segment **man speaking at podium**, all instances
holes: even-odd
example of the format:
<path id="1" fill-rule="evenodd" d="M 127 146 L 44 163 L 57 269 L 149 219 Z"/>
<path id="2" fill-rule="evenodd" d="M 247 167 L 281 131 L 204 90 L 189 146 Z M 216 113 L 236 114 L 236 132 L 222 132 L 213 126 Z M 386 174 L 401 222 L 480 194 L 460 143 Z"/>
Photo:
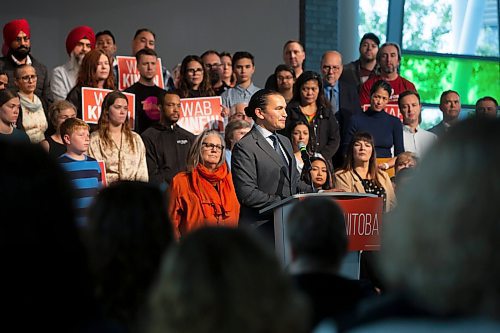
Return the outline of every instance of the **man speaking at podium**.
<path id="1" fill-rule="evenodd" d="M 253 119 L 255 123 L 250 132 L 245 135 L 235 146 L 232 153 L 232 165 L 231 169 L 237 196 L 241 205 L 240 216 L 240 225 L 251 225 L 257 228 L 267 236 L 273 237 L 274 231 L 272 210 L 264 214 L 258 214 L 260 210 L 298 192 L 310 192 L 305 184 L 299 181 L 300 176 L 297 169 L 290 140 L 275 132 L 284 128 L 287 115 L 285 99 L 277 92 L 270 90 L 264 89 L 256 92 L 245 109 L 246 114 Z"/>

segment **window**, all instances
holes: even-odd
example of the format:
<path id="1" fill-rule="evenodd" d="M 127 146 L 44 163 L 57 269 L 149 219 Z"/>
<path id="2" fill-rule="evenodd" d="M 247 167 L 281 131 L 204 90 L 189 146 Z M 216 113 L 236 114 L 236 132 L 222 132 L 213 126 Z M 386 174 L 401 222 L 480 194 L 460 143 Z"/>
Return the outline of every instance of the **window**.
<path id="1" fill-rule="evenodd" d="M 455 90 L 461 95 L 461 103 L 464 105 L 474 105 L 478 99 L 484 96 L 500 96 L 500 64 L 497 60 L 478 57 L 471 58 L 453 57 L 438 55 L 405 52 L 402 58 L 401 65 L 401 75 L 415 84 L 423 102 L 427 103 L 438 104 L 441 92 L 450 89 Z"/>
<path id="2" fill-rule="evenodd" d="M 498 0 L 461 1 L 445 0 L 406 0 L 404 7 L 404 16 L 402 45 L 404 50 L 415 50 L 431 52 L 495 57 L 499 57 L 498 18 Z"/>
<path id="3" fill-rule="evenodd" d="M 386 40 L 387 33 L 388 0 L 359 0 L 359 23 L 358 30 L 359 36 L 363 36 L 366 33 L 371 32 L 377 35 L 382 42 Z"/>

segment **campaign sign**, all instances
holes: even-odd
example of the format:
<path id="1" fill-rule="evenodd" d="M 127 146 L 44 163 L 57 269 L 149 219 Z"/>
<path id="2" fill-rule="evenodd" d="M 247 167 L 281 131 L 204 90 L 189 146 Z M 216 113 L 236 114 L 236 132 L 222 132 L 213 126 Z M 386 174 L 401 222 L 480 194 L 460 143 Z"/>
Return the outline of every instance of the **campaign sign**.
<path id="1" fill-rule="evenodd" d="M 101 173 L 101 175 L 102 187 L 106 187 L 107 185 L 106 170 L 105 166 L 105 162 L 102 160 L 97 160 Z"/>
<path id="2" fill-rule="evenodd" d="M 334 200 L 342 209 L 344 213 L 346 232 L 349 240 L 348 251 L 361 251 L 359 250 L 371 251 L 380 249 L 380 231 L 382 226 L 383 206 L 383 199 L 379 197 L 366 197 L 340 200 Z"/>
<path id="3" fill-rule="evenodd" d="M 181 113 L 178 121 L 178 125 L 190 132 L 196 135 L 200 134 L 204 129 L 213 129 L 223 133 L 224 131 L 224 119 L 221 115 L 222 108 L 221 105 L 221 100 L 220 96 L 211 97 L 189 98 L 181 99 Z"/>
<path id="4" fill-rule="evenodd" d="M 85 87 L 82 87 L 82 116 L 83 120 L 89 124 L 97 124 L 101 113 L 101 106 L 105 96 L 113 90 L 105 89 Z M 135 113 L 135 94 L 123 92 L 123 93 L 127 98 L 128 102 L 129 122 L 132 128 L 134 127 Z"/>
<path id="5" fill-rule="evenodd" d="M 387 104 L 384 110 L 385 110 L 385 112 L 400 119 L 401 122 L 403 122 L 403 116 L 401 112 L 400 111 L 398 104 Z M 364 104 L 362 107 L 363 112 L 367 111 L 370 106 L 370 104 Z"/>
<path id="6" fill-rule="evenodd" d="M 138 81 L 139 81 L 140 75 L 137 69 L 137 62 L 135 57 L 127 56 L 117 56 L 118 72 L 118 89 L 123 90 L 131 86 Z M 164 89 L 164 81 L 163 76 L 161 59 L 157 58 L 156 70 L 156 74 L 154 78 L 154 83 L 161 88 Z"/>

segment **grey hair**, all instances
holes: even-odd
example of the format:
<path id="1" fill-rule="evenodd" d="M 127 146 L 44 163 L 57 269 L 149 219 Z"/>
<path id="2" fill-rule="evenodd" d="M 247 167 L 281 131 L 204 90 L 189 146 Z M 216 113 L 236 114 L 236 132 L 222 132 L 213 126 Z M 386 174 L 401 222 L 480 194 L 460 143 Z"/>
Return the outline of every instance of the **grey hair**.
<path id="1" fill-rule="evenodd" d="M 412 178 L 399 194 L 398 201 L 399 205 L 385 223 L 380 264 L 387 281 L 394 287 L 409 290 L 425 305 L 436 312 L 489 316 L 500 319 L 500 265 L 497 248 L 500 237 L 500 221 L 498 215 L 498 198 L 500 194 L 500 174 L 497 169 L 500 164 L 500 136 L 500 121 L 471 119 L 457 124 L 427 154 Z"/>
<path id="2" fill-rule="evenodd" d="M 187 161 L 187 170 L 191 171 L 196 168 L 198 164 L 202 163 L 202 144 L 205 138 L 211 135 L 215 135 L 219 137 L 223 148 L 221 154 L 221 158 L 216 167 L 220 167 L 225 161 L 225 149 L 224 140 L 221 134 L 217 131 L 212 129 L 208 129 L 199 134 L 193 143 L 188 154 Z"/>

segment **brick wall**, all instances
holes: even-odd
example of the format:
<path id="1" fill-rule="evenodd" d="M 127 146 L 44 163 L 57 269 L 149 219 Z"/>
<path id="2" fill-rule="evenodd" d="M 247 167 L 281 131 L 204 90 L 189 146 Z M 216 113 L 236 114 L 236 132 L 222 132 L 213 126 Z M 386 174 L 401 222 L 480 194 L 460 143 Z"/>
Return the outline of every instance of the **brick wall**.
<path id="1" fill-rule="evenodd" d="M 338 0 L 302 0 L 301 27 L 301 38 L 305 45 L 307 58 L 305 68 L 308 70 L 320 71 L 320 59 L 322 54 L 327 50 L 338 49 L 338 22 L 337 18 L 338 8 Z"/>

